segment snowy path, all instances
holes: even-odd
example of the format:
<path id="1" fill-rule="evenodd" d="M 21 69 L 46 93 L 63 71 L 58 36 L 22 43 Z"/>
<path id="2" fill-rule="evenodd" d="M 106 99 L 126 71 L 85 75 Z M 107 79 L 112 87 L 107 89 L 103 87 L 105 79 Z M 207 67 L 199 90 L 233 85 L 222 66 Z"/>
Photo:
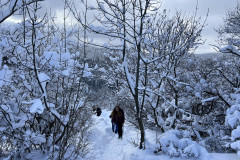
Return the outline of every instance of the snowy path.
<path id="1" fill-rule="evenodd" d="M 153 149 L 140 150 L 132 144 L 132 140 L 137 140 L 137 134 L 136 129 L 127 122 L 126 122 L 124 126 L 124 130 L 123 139 L 118 139 L 118 135 L 113 133 L 111 127 L 111 122 L 109 116 L 111 112 L 109 111 L 103 110 L 100 117 L 94 116 L 95 125 L 93 131 L 91 138 L 92 140 L 92 146 L 94 149 L 92 153 L 95 160 L 160 160 L 158 159 L 165 160 L 184 160 L 180 158 L 171 158 L 165 155 L 156 155 L 153 153 Z M 213 153 L 215 154 L 210 154 L 206 156 L 206 158 L 200 160 L 240 160 L 237 156 L 237 154 L 221 154 Z M 149 143 L 154 144 L 155 134 L 153 131 L 146 130 L 146 137 Z"/>
<path id="2" fill-rule="evenodd" d="M 95 122 L 97 123 L 93 131 L 92 139 L 94 139 L 93 146 L 94 146 L 94 150 L 95 158 L 98 160 L 113 160 L 111 159 L 118 160 L 128 160 L 132 159 L 131 154 L 128 153 L 131 152 L 135 152 L 133 151 L 138 149 L 134 147 L 133 146 L 129 141 L 134 137 L 130 134 L 137 134 L 135 133 L 131 133 L 132 130 L 129 124 L 126 122 L 124 129 L 123 139 L 118 139 L 118 135 L 113 133 L 111 127 L 111 122 L 109 116 L 111 112 L 110 112 L 103 110 L 103 114 L 99 117 L 95 117 Z M 128 130 L 128 132 L 125 131 Z"/>

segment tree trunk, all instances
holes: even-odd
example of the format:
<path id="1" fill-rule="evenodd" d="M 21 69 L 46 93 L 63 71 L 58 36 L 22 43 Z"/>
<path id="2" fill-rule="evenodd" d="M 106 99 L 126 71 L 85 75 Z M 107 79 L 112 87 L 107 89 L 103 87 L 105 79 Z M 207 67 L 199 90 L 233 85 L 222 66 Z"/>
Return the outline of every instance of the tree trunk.
<path id="1" fill-rule="evenodd" d="M 142 112 L 143 106 L 140 106 L 139 103 L 139 90 L 138 92 L 140 73 L 140 65 L 141 57 L 140 59 L 141 54 L 140 56 L 141 50 L 141 43 L 139 42 L 137 46 L 138 55 L 137 62 L 137 67 L 136 78 L 135 95 L 135 102 L 137 111 L 137 115 L 138 123 L 141 135 L 140 140 L 140 144 L 139 148 L 141 149 L 145 149 L 145 135 L 144 126 L 142 118 L 143 118 L 142 116 Z M 140 34 L 142 30 L 142 26 L 140 29 Z"/>

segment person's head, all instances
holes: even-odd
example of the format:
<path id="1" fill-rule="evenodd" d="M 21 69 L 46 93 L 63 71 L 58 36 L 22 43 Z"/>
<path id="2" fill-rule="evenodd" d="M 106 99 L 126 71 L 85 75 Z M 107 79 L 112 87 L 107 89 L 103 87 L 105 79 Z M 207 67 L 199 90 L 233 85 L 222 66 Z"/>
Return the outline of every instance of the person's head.
<path id="1" fill-rule="evenodd" d="M 118 105 L 116 106 L 115 107 L 115 111 L 117 111 L 118 112 L 120 108 Z"/>

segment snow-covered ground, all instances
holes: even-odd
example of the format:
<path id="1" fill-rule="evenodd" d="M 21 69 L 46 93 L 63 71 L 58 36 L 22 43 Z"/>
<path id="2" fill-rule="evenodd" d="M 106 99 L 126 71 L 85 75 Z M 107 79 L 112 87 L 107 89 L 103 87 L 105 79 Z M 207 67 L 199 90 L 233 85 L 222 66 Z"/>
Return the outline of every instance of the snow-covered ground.
<path id="1" fill-rule="evenodd" d="M 147 141 L 146 146 L 146 150 L 141 150 L 134 146 L 132 142 L 134 141 L 138 144 L 137 140 L 139 139 L 139 133 L 137 136 L 137 132 L 136 128 L 126 121 L 124 126 L 124 130 L 123 139 L 118 139 L 118 135 L 113 133 L 111 129 L 111 122 L 109 116 L 112 111 L 103 110 L 100 117 L 94 116 L 95 125 L 93 131 L 91 138 L 92 139 L 93 155 L 94 159 L 99 160 L 160 160 L 184 160 L 181 158 L 170 157 L 168 156 L 160 154 L 162 153 L 156 154 L 153 153 L 154 148 L 153 147 L 155 143 L 156 133 L 150 130 L 146 130 L 146 137 Z M 240 160 L 237 156 L 237 154 L 227 154 L 215 153 L 211 153 L 205 156 L 200 160 Z"/>

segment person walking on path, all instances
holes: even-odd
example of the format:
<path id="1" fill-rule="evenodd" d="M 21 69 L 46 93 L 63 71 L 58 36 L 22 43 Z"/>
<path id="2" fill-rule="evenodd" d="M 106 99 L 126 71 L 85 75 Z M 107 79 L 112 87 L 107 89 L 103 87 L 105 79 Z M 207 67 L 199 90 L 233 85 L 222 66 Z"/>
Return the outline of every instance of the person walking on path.
<path id="1" fill-rule="evenodd" d="M 123 125 L 125 121 L 125 118 L 123 108 L 122 110 L 119 106 L 115 106 L 115 107 L 112 112 L 110 116 L 111 119 L 113 132 L 118 133 L 118 138 L 121 139 L 122 139 L 123 131 Z"/>

